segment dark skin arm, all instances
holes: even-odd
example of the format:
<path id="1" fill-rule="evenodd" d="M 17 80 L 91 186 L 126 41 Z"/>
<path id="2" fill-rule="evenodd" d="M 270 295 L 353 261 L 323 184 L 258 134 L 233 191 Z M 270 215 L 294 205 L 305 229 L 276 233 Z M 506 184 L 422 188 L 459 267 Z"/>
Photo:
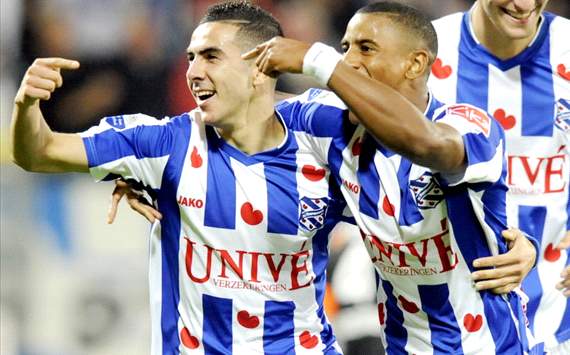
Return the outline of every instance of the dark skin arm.
<path id="1" fill-rule="evenodd" d="M 372 135 L 388 148 L 406 157 L 415 163 L 442 172 L 452 173 L 461 172 L 465 163 L 465 153 L 461 135 L 453 128 L 445 124 L 429 122 L 417 107 L 404 96 L 386 84 L 366 76 L 344 62 L 339 62 L 327 84 L 345 103 Z M 277 37 L 258 46 L 243 56 L 244 60 L 257 57 L 256 62 L 260 71 L 268 75 L 274 75 L 278 72 L 302 73 L 304 57 L 310 47 L 307 43 L 285 38 Z M 427 90 L 425 95 L 423 105 L 427 104 Z"/>

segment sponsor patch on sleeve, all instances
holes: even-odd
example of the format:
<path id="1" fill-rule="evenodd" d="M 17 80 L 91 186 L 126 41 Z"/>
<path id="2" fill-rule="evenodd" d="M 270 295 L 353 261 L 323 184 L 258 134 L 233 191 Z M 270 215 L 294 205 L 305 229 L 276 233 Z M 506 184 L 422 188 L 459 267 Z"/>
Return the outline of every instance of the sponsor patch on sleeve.
<path id="1" fill-rule="evenodd" d="M 462 104 L 457 105 L 452 105 L 447 108 L 447 113 L 459 117 L 464 118 L 471 128 L 477 130 L 475 131 L 481 132 L 488 137 L 490 132 L 491 126 L 491 120 L 489 116 L 482 110 L 470 105 Z"/>

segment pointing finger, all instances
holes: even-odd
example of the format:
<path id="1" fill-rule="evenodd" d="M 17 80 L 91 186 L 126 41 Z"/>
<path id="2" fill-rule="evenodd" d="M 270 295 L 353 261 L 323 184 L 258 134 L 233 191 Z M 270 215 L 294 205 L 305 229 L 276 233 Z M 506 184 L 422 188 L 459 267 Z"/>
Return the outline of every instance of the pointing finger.
<path id="1" fill-rule="evenodd" d="M 54 57 L 52 58 L 42 58 L 37 60 L 37 63 L 41 65 L 49 66 L 53 68 L 60 69 L 65 69 L 72 70 L 77 69 L 81 66 L 79 62 L 75 60 L 66 59 L 64 58 Z"/>
<path id="2" fill-rule="evenodd" d="M 245 53 L 241 56 L 243 60 L 253 59 L 253 58 L 257 57 L 264 47 L 263 45 L 258 45 L 253 49 Z"/>

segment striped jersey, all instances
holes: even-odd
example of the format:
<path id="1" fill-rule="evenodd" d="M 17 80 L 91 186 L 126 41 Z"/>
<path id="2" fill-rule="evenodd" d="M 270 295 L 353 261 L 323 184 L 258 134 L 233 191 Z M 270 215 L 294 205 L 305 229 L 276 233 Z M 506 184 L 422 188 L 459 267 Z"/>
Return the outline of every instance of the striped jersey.
<path id="1" fill-rule="evenodd" d="M 425 114 L 427 119 L 451 125 L 462 134 L 467 158 L 467 167 L 463 174 L 451 175 L 438 173 L 417 165 L 384 147 L 367 134 L 363 126 L 350 124 L 344 104 L 331 92 L 312 89 L 300 97 L 283 103 L 277 107 L 289 117 L 303 117 L 291 126 L 294 130 L 311 132 L 315 141 L 316 153 L 323 162 L 327 162 L 361 231 L 362 239 L 379 276 L 377 287 L 377 309 L 384 346 L 389 354 L 422 354 L 429 353 L 452 354 L 520 354 L 528 348 L 527 335 L 520 296 L 512 292 L 505 296 L 475 290 L 470 277 L 473 259 L 505 252 L 507 247 L 500 233 L 506 227 L 505 186 L 506 166 L 504 160 L 504 132 L 495 120 L 474 106 L 463 104 L 445 106 L 431 98 Z"/>
<path id="2" fill-rule="evenodd" d="M 164 218 L 152 226 L 150 246 L 150 291 L 152 330 L 152 354 L 341 354 L 322 306 L 325 287 L 325 269 L 328 257 L 328 236 L 345 206 L 337 185 L 329 185 L 330 172 L 326 165 L 314 157 L 311 138 L 307 132 L 286 130 L 286 138 L 277 148 L 248 156 L 220 138 L 214 128 L 205 125 L 196 117 L 197 110 L 174 118 L 159 120 L 140 114 L 104 118 L 99 125 L 82 134 L 91 173 L 98 181 L 121 177 L 142 183 L 151 194 Z M 284 116 L 281 121 L 290 121 Z"/>
<path id="3" fill-rule="evenodd" d="M 570 40 L 570 20 L 544 12 L 536 36 L 529 46 L 518 55 L 507 60 L 501 60 L 486 50 L 476 39 L 471 28 L 469 13 L 456 13 L 434 21 L 439 40 L 439 55 L 432 69 L 430 87 L 436 96 L 448 103 L 465 102 L 478 106 L 493 114 L 506 131 L 509 192 L 507 202 L 509 223 L 518 227 L 540 241 L 541 247 L 536 266 L 523 283 L 523 289 L 530 299 L 527 310 L 531 328 L 539 341 L 544 341 L 547 348 L 570 339 L 570 300 L 554 287 L 560 279 L 560 272 L 570 262 L 569 251 L 561 251 L 554 248 L 570 228 L 569 212 L 570 208 Z"/>

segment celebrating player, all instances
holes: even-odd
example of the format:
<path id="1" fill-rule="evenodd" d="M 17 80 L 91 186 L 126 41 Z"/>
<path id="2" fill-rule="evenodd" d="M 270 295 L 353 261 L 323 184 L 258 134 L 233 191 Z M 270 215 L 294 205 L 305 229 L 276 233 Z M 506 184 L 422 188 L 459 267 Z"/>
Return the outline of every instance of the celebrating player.
<path id="1" fill-rule="evenodd" d="M 310 130 L 325 147 L 320 149 L 321 159 L 327 160 L 360 227 L 365 245 L 381 278 L 378 287 L 378 311 L 386 351 L 391 354 L 414 353 L 476 354 L 487 353 L 523 354 L 529 349 L 521 299 L 513 291 L 505 297 L 486 291 L 478 292 L 471 283 L 470 272 L 474 271 L 473 262 L 478 258 L 506 252 L 506 244 L 500 233 L 506 226 L 506 166 L 504 158 L 504 133 L 500 126 L 481 109 L 467 104 L 443 105 L 430 95 L 426 85 L 431 65 L 437 52 L 435 29 L 424 15 L 405 5 L 387 2 L 368 5 L 360 9 L 350 21 L 342 41 L 343 57 L 332 48 L 319 43 L 312 45 L 284 38 L 276 38 L 247 53 L 244 58 L 257 57 L 256 64 L 265 73 L 288 72 L 309 74 L 334 91 L 342 101 L 330 93 L 310 90 L 302 101 L 292 100 L 278 106 L 278 110 L 302 117 L 297 130 Z M 347 107 L 359 118 L 361 125 L 349 124 Z"/>
<path id="2" fill-rule="evenodd" d="M 77 69 L 79 62 L 60 58 L 37 59 L 28 69 L 15 99 L 12 127 L 14 160 L 27 170 L 41 172 L 89 172 L 100 181 L 120 176 L 139 182 L 154 196 L 163 218 L 151 228 L 150 278 L 153 354 L 188 353 L 191 349 L 204 354 L 302 353 L 335 354 L 341 353 L 322 307 L 328 251 L 328 234 L 341 214 L 340 191 L 328 182 L 330 174 L 326 165 L 315 158 L 309 132 L 288 130 L 285 125 L 292 118 L 274 111 L 275 79 L 260 73 L 253 61 L 244 61 L 240 55 L 247 49 L 282 33 L 279 23 L 269 14 L 255 6 L 244 2 L 230 2 L 211 7 L 193 33 L 188 50 L 188 84 L 200 109 L 169 119 L 159 120 L 139 114 L 104 118 L 99 125 L 79 135 L 51 132 L 42 115 L 38 101 L 49 99 L 54 90 L 63 84 L 61 70 Z"/>
<path id="3" fill-rule="evenodd" d="M 563 288 L 563 282 L 559 282 L 559 275 L 570 262 L 567 252 L 557 247 L 565 235 L 570 238 L 569 200 L 570 172 L 570 59 L 570 20 L 543 11 L 548 1 L 540 0 L 515 1 L 478 0 L 468 12 L 449 15 L 434 22 L 440 44 L 438 58 L 432 69 L 430 85 L 436 96 L 447 102 L 467 102 L 482 108 L 493 114 L 506 131 L 509 194 L 507 202 L 509 222 L 541 241 L 536 267 L 523 282 L 523 289 L 530 299 L 527 311 L 531 327 L 538 340 L 544 341 L 546 350 L 552 353 L 570 354 L 570 303 L 556 287 Z"/>

